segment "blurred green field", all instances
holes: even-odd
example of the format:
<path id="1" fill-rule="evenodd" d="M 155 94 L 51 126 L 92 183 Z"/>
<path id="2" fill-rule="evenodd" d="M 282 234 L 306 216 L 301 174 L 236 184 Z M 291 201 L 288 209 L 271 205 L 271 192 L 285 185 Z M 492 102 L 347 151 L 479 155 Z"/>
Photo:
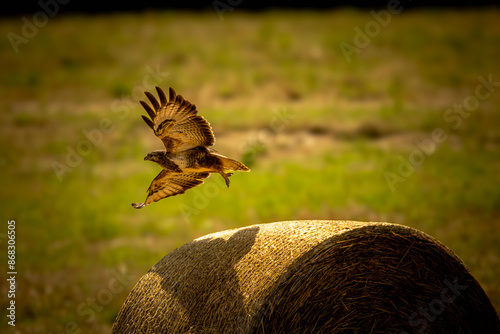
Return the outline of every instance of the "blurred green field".
<path id="1" fill-rule="evenodd" d="M 1 141 L 0 206 L 4 222 L 15 218 L 17 229 L 17 314 L 16 333 L 107 333 L 125 297 L 141 275 L 173 249 L 204 234 L 259 223 L 295 219 L 340 219 L 393 222 L 415 227 L 441 240 L 463 259 L 500 311 L 500 131 L 500 91 L 497 85 L 466 117 L 447 113 L 447 109 L 471 100 L 482 78 L 500 81 L 500 11 L 496 8 L 466 11 L 436 10 L 411 11 L 391 16 L 391 22 L 347 61 L 338 45 L 343 42 L 354 45 L 355 29 L 375 19 L 369 13 L 348 9 L 319 12 L 270 11 L 250 14 L 236 8 L 219 19 L 217 13 L 159 12 L 56 16 L 15 53 L 7 37 L 0 40 L 0 112 Z M 156 86 L 171 87 L 198 106 L 198 111 L 210 121 L 217 138 L 215 150 L 245 162 L 253 172 L 235 174 L 228 190 L 216 174 L 198 188 L 135 211 L 130 204 L 145 199 L 145 191 L 160 167 L 142 159 L 147 153 L 162 146 L 139 116 L 144 113 L 138 102 L 144 90 Z M 0 35 L 21 34 L 22 22 L 19 17 L 0 21 Z M 446 141 L 425 147 L 435 129 L 442 129 Z M 4 264 L 6 223 L 0 231 Z M 400 162 L 413 159 L 413 170 L 405 171 Z M 387 182 L 388 175 L 400 175 L 394 183 Z M 67 168 L 54 172 L 54 162 Z M 5 318 L 0 322 L 2 332 L 8 327 Z M 6 298 L 1 297 L 1 309 L 7 308 Z M 78 153 L 80 159 L 67 156 L 73 150 Z M 0 279 L 5 282 L 6 269 L 1 270 Z M 2 296 L 6 296 L 7 288 L 2 285 Z"/>

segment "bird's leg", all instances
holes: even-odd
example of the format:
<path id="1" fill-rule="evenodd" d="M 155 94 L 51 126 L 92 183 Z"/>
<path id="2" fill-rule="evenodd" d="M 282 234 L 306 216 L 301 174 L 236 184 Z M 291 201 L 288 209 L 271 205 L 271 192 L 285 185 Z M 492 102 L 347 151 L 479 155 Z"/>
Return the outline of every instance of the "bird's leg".
<path id="1" fill-rule="evenodd" d="M 232 176 L 233 173 L 224 173 L 223 171 L 219 171 L 219 173 L 225 180 L 225 182 L 227 186 L 228 188 L 230 183 L 229 177 Z"/>

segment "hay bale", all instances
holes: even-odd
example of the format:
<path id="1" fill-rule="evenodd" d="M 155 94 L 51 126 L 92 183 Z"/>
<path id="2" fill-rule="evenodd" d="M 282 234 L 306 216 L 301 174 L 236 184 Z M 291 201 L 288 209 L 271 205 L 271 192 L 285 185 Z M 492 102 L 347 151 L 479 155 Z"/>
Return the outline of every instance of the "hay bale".
<path id="1" fill-rule="evenodd" d="M 258 225 L 211 234 L 186 244 L 167 255 L 141 278 L 129 295 L 119 313 L 113 327 L 113 333 L 421 333 L 500 333 L 499 319 L 487 296 L 460 259 L 449 249 L 433 238 L 415 229 L 394 224 L 341 221 L 290 221 Z"/>

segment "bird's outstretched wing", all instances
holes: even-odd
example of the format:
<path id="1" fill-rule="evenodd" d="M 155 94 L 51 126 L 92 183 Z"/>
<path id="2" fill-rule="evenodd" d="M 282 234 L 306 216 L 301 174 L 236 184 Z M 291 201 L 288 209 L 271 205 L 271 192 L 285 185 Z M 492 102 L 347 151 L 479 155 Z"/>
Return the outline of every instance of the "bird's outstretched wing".
<path id="1" fill-rule="evenodd" d="M 147 124 L 162 141 L 166 148 L 167 152 L 175 154 L 198 146 L 212 146 L 215 142 L 215 138 L 210 125 L 202 116 L 197 115 L 196 106 L 183 98 L 181 95 L 177 95 L 173 89 L 169 87 L 169 93 L 168 100 L 162 88 L 156 87 L 159 98 L 159 102 L 150 92 L 144 92 L 151 103 L 152 107 L 144 101 L 139 101 L 147 112 L 150 118 L 143 115 L 142 117 Z"/>
<path id="2" fill-rule="evenodd" d="M 147 191 L 148 193 L 147 197 L 144 203 L 133 203 L 132 206 L 137 209 L 141 208 L 149 204 L 160 200 L 164 198 L 184 193 L 185 191 L 203 183 L 203 179 L 209 177 L 210 173 L 174 173 L 162 170 L 154 179 Z"/>

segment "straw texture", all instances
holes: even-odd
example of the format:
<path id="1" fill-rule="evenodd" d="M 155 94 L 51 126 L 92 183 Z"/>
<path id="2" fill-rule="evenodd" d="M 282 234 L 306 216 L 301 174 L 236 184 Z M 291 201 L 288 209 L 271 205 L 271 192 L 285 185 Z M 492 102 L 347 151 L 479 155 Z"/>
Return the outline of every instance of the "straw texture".
<path id="1" fill-rule="evenodd" d="M 166 256 L 144 275 L 129 294 L 113 325 L 113 333 L 416 333 L 500 333 L 500 323 L 496 313 L 487 296 L 460 259 L 449 249 L 433 238 L 415 229 L 395 224 L 345 221 L 287 221 L 253 226 L 206 235 L 182 246 Z"/>

